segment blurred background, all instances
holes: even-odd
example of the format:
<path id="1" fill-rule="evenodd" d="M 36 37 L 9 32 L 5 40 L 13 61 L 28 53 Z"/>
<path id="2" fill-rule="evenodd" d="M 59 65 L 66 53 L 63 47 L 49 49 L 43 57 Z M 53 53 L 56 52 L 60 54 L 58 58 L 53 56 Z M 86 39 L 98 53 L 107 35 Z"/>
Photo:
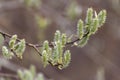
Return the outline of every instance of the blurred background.
<path id="1" fill-rule="evenodd" d="M 120 80 L 120 0 L 40 0 L 31 0 L 32 2 L 31 3 L 27 2 L 29 0 L 0 0 L 0 30 L 4 32 L 6 32 L 12 35 L 17 34 L 20 38 L 24 38 L 29 42 L 35 44 L 40 44 L 45 40 L 53 41 L 53 37 L 56 30 L 60 30 L 61 32 L 65 33 L 69 36 L 73 34 L 76 34 L 76 28 L 77 22 L 80 18 L 84 20 L 85 20 L 86 12 L 89 7 L 91 7 L 98 12 L 103 9 L 107 9 L 107 19 L 105 25 L 100 28 L 98 32 L 90 38 L 87 45 L 83 48 L 71 47 L 67 47 L 71 50 L 72 56 L 72 60 L 70 64 L 66 69 L 60 70 L 50 65 L 45 68 L 43 66 L 41 59 L 36 52 L 32 48 L 28 47 L 27 48 L 23 57 L 23 61 L 16 58 L 14 58 L 11 60 L 7 60 L 2 57 L 2 53 L 0 51 L 0 72 L 14 74 L 16 74 L 16 71 L 23 68 L 28 69 L 30 65 L 35 65 L 38 73 L 39 72 L 40 72 L 44 74 L 44 75 L 47 79 L 56 80 Z"/>

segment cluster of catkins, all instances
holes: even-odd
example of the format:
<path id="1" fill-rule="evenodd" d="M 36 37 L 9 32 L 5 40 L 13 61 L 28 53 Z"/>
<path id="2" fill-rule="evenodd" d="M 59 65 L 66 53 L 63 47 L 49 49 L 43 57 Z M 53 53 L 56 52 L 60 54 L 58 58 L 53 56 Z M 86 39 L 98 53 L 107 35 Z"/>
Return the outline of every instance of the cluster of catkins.
<path id="1" fill-rule="evenodd" d="M 70 43 L 68 39 L 70 39 L 65 35 L 67 34 L 61 33 L 58 29 L 55 33 L 53 42 L 52 43 L 52 45 L 50 45 L 51 43 L 49 43 L 46 39 L 44 42 L 42 48 L 39 49 L 39 50 L 41 53 L 41 55 L 44 66 L 48 66 L 46 65 L 51 64 L 54 66 L 56 66 L 60 69 L 62 69 L 68 66 L 71 60 L 71 55 L 70 50 L 65 50 L 66 45 L 69 43 Z M 84 23 L 81 19 L 78 21 L 76 35 L 77 33 L 77 41 L 74 42 L 75 46 L 81 47 L 85 46 L 91 35 L 95 34 L 97 32 L 98 28 L 99 28 L 105 23 L 106 17 L 106 10 L 102 10 L 97 14 L 95 10 L 94 12 L 92 8 L 89 8 L 87 11 L 87 13 L 86 18 Z M 17 35 L 13 35 L 9 42 L 9 49 L 5 46 L 2 47 L 2 52 L 4 56 L 8 58 L 12 58 L 12 56 L 16 55 L 17 57 L 22 58 L 22 56 L 25 50 L 26 44 L 25 40 L 23 39 L 19 41 L 15 41 L 17 40 Z"/>

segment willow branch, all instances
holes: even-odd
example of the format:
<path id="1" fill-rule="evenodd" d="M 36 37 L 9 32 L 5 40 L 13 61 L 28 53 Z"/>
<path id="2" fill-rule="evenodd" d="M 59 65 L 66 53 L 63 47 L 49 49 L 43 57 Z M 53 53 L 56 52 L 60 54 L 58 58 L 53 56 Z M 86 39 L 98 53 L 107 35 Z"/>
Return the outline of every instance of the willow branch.
<path id="1" fill-rule="evenodd" d="M 42 47 L 44 46 L 41 44 L 34 44 L 27 42 L 25 44 L 30 47 L 31 47 L 37 52 L 39 56 L 43 56 L 42 55 L 39 50 L 39 49 L 37 48 Z M 0 35 L 1 33 L 5 39 L 7 37 L 10 38 L 13 36 L 9 34 L 2 31 L 0 31 Z M 70 42 L 66 43 L 66 47 L 68 45 L 72 45 L 76 42 L 80 41 L 81 39 L 78 38 Z M 85 33 L 83 37 L 88 36 L 86 35 L 90 33 L 88 31 L 86 34 Z M 48 45 L 51 47 L 53 47 L 55 45 L 51 43 L 51 44 Z M 58 66 L 62 64 L 57 63 L 59 64 L 54 65 L 54 66 Z M 49 63 L 53 66 L 50 60 L 49 62 L 48 60 L 48 64 Z M 19 41 L 19 43 L 21 39 L 17 38 L 17 41 Z M 4 25 L 0 24 L 0 26 L 4 27 Z"/>
<path id="2" fill-rule="evenodd" d="M 7 78 L 15 79 L 16 80 L 20 80 L 18 76 L 17 75 L 4 73 L 0 73 L 0 77 Z"/>

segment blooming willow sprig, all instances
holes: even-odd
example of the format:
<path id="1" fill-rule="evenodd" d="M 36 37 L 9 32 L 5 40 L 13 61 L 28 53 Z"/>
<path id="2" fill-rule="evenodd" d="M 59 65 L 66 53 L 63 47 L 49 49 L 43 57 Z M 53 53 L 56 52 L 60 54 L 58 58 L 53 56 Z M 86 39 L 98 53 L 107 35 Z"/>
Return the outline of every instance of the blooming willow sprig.
<path id="1" fill-rule="evenodd" d="M 6 33 L 0 31 L 0 32 L 4 37 L 5 38 L 6 36 L 10 38 L 11 38 L 9 42 L 9 43 L 8 47 L 4 46 L 2 48 L 2 52 L 4 56 L 8 58 L 12 58 L 15 55 L 21 59 L 22 59 L 22 57 L 26 47 L 26 45 L 31 47 L 35 49 L 42 58 L 42 60 L 45 68 L 48 64 L 50 64 L 59 68 L 60 69 L 66 68 L 69 64 L 71 60 L 71 55 L 70 50 L 65 50 L 65 48 L 67 45 L 71 45 L 75 44 L 75 46 L 80 47 L 84 47 L 87 43 L 91 35 L 95 34 L 100 27 L 105 23 L 106 19 L 106 10 L 101 10 L 97 15 L 96 11 L 95 11 L 91 8 L 90 7 L 87 11 L 87 13 L 86 17 L 85 22 L 80 19 L 78 22 L 77 27 L 77 37 L 76 39 L 72 41 L 73 40 L 68 40 L 71 39 L 67 37 L 65 33 L 61 33 L 58 29 L 55 33 L 54 38 L 52 43 L 51 41 L 51 43 L 46 40 L 44 41 L 42 45 L 37 44 L 37 45 L 26 42 L 24 39 L 21 39 L 17 38 L 17 35 L 13 35 L 13 36 Z"/>
<path id="2" fill-rule="evenodd" d="M 82 47 L 86 45 L 88 40 L 89 40 L 89 37 L 97 32 L 98 28 L 99 28 L 105 23 L 106 17 L 106 10 L 102 10 L 97 14 L 95 10 L 94 12 L 92 8 L 89 8 L 87 11 L 87 13 L 85 23 L 80 19 L 78 22 L 77 29 L 77 35 L 79 39 L 79 41 L 75 44 L 78 46 Z"/>
<path id="3" fill-rule="evenodd" d="M 9 43 L 8 47 L 9 45 L 9 49 L 5 46 L 2 47 L 2 52 L 4 56 L 11 59 L 14 55 L 15 55 L 21 59 L 22 59 L 22 57 L 26 47 L 25 40 L 24 39 L 20 40 L 17 44 L 16 42 L 17 38 L 17 35 L 13 35 L 10 40 Z"/>

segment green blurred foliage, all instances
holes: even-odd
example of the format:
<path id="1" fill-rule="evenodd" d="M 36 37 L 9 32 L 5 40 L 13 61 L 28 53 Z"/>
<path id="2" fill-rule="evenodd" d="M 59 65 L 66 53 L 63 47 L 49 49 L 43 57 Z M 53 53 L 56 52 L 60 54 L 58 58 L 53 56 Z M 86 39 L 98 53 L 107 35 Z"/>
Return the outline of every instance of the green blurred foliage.
<path id="1" fill-rule="evenodd" d="M 41 0 L 24 0 L 25 5 L 28 7 L 33 7 L 38 8 L 41 4 Z"/>
<path id="2" fill-rule="evenodd" d="M 36 73 L 36 68 L 32 65 L 31 65 L 29 70 L 25 69 L 26 70 L 18 70 L 18 76 L 20 79 L 21 80 L 44 80 L 44 77 L 42 73 Z"/>
<path id="3" fill-rule="evenodd" d="M 4 43 L 4 39 L 3 35 L 0 34 L 0 46 L 1 48 Z"/>
<path id="4" fill-rule="evenodd" d="M 66 13 L 68 17 L 72 20 L 73 20 L 79 16 L 81 15 L 82 11 L 82 10 L 78 4 L 76 3 L 78 2 L 72 1 L 67 8 Z"/>

